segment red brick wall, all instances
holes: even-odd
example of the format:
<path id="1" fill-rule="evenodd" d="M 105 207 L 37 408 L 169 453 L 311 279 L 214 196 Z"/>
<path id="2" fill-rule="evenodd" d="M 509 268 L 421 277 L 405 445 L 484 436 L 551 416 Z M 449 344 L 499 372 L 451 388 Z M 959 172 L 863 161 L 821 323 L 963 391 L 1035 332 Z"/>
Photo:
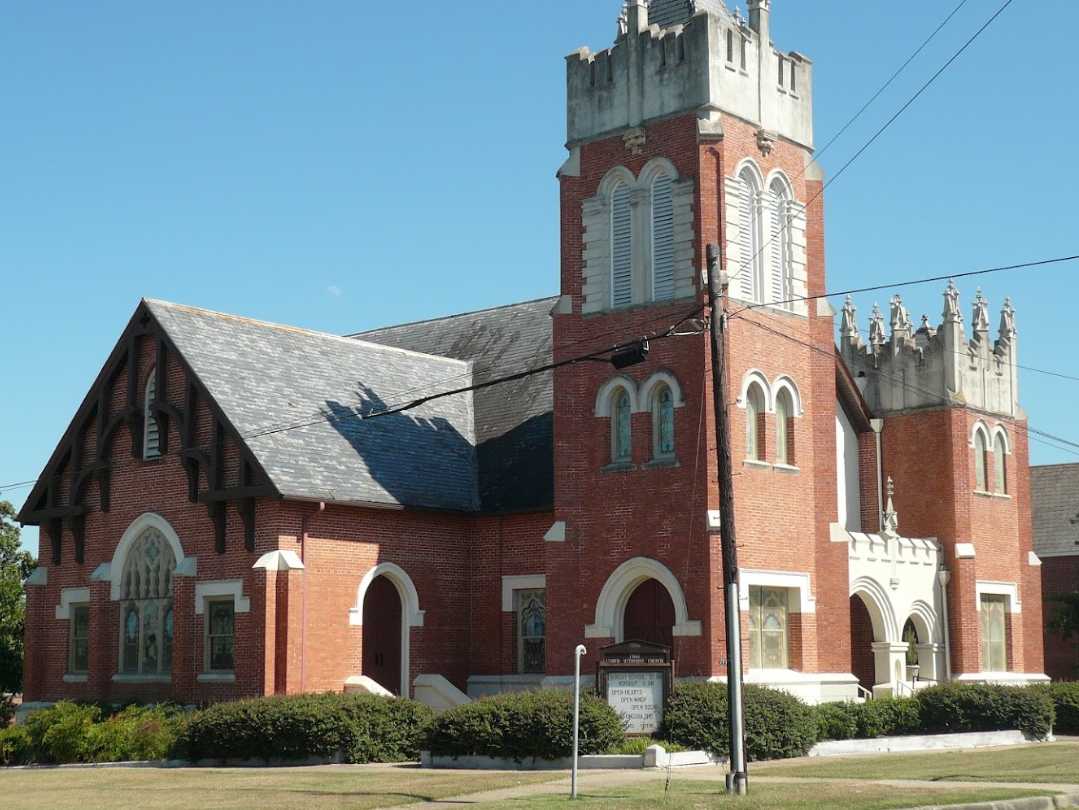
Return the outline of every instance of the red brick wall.
<path id="1" fill-rule="evenodd" d="M 1041 576 L 1043 591 L 1046 598 L 1044 619 L 1047 625 L 1052 617 L 1056 608 L 1050 598 L 1053 594 L 1073 594 L 1079 591 L 1079 555 L 1063 557 L 1047 557 L 1042 560 Z M 1045 672 L 1055 680 L 1079 680 L 1079 638 L 1073 636 L 1068 639 L 1050 631 L 1046 625 L 1044 632 Z"/>

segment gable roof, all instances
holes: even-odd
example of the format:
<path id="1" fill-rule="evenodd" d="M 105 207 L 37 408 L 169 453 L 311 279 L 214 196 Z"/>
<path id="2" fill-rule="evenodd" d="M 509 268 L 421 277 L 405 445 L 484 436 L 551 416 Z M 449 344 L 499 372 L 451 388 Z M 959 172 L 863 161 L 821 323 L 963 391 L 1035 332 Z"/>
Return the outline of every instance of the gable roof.
<path id="1" fill-rule="evenodd" d="M 1034 552 L 1040 556 L 1060 556 L 1079 555 L 1079 526 L 1071 522 L 1079 516 L 1079 463 L 1031 467 L 1031 498 Z"/>
<path id="2" fill-rule="evenodd" d="M 478 487 L 482 511 L 507 512 L 550 508 L 553 504 L 553 377 L 550 371 L 475 392 L 473 401 L 478 462 Z M 552 324 L 550 314 L 559 299 L 551 297 L 448 317 L 400 325 L 359 333 L 354 338 L 473 363 L 474 383 L 480 383 L 552 362 Z M 423 395 L 460 386 L 456 383 L 447 386 L 429 385 L 423 388 Z"/>
<path id="3" fill-rule="evenodd" d="M 471 384 L 471 364 L 319 332 L 263 322 L 150 299 L 144 303 L 257 460 L 281 496 L 289 498 L 469 511 L 478 509 L 475 442 L 471 393 L 444 398 L 404 413 L 366 420 L 356 417 L 406 401 L 411 390 L 434 381 L 453 379 L 462 387 Z"/>

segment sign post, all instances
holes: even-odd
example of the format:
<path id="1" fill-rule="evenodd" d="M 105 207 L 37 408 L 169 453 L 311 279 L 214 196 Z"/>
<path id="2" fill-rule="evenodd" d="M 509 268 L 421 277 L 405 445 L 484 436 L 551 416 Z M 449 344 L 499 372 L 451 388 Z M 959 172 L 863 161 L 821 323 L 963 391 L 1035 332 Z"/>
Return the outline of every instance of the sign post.
<path id="1" fill-rule="evenodd" d="M 573 712 L 573 744 L 571 786 L 571 799 L 577 799 L 578 795 L 577 789 L 579 748 L 579 720 L 580 698 L 580 671 L 581 657 L 588 652 L 583 645 L 578 645 L 575 650 L 575 666 Z"/>

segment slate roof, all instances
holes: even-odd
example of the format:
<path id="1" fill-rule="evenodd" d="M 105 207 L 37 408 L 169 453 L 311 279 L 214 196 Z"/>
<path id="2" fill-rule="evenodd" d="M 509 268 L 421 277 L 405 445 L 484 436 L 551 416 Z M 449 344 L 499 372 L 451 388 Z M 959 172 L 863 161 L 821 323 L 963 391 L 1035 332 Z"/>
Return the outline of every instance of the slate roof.
<path id="1" fill-rule="evenodd" d="M 473 401 L 478 460 L 478 486 L 481 509 L 486 512 L 509 512 L 551 508 L 553 504 L 553 397 L 552 374 L 548 372 L 474 392 Z M 552 362 L 552 326 L 550 313 L 559 298 L 552 297 L 459 315 L 358 333 L 354 338 L 473 363 L 474 381 L 479 383 Z M 421 393 L 440 390 L 439 386 L 428 386 Z M 427 381 L 418 378 L 417 385 Z"/>
<path id="2" fill-rule="evenodd" d="M 405 413 L 362 421 L 354 416 L 406 401 L 417 387 L 452 378 L 456 387 L 471 384 L 471 363 L 423 354 L 365 341 L 247 319 L 150 299 L 145 304 L 244 440 L 282 496 L 351 503 L 384 504 L 474 512 L 479 506 L 472 394 L 444 398 Z M 298 429 L 267 433 L 268 428 L 312 422 Z"/>
<path id="3" fill-rule="evenodd" d="M 687 23 L 698 11 L 707 10 L 719 16 L 730 16 L 722 0 L 651 0 L 649 7 L 649 23 L 658 25 L 664 28 Z"/>
<path id="4" fill-rule="evenodd" d="M 1073 525 L 1071 521 L 1079 516 L 1079 464 L 1062 464 L 1031 467 L 1031 491 L 1034 551 L 1040 556 L 1079 555 L 1079 524 Z"/>

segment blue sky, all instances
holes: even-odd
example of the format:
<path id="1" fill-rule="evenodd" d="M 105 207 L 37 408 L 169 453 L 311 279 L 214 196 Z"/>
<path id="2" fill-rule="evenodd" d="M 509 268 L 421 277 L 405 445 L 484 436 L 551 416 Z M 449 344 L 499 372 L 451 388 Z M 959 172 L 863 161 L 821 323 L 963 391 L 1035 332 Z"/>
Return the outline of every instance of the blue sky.
<path id="1" fill-rule="evenodd" d="M 0 0 L 0 179 L 0 288 L 3 292 L 2 366 L 5 394 L 0 400 L 0 485 L 37 476 L 141 296 L 155 297 L 338 333 L 553 294 L 558 286 L 558 196 L 554 173 L 564 158 L 564 56 L 585 43 L 597 50 L 611 43 L 620 0 L 459 0 L 455 3 L 296 2 L 148 3 Z M 1076 31 L 1079 5 L 1072 0 L 1017 1 L 904 117 L 828 191 L 827 256 L 830 290 L 1079 253 L 1075 223 Z M 801 51 L 815 60 L 817 143 L 823 144 L 956 4 L 774 0 L 773 38 L 780 49 Z M 1079 375 L 1067 327 L 1075 326 L 1076 264 L 1057 269 L 996 275 L 981 282 L 995 313 L 1006 293 L 1016 304 L 1023 364 Z M 834 171 L 1003 1 L 970 1 L 905 75 L 822 160 Z M 1024 372 L 1022 395 L 1033 426 L 1079 441 L 1071 407 L 1079 383 Z M 913 315 L 939 318 L 940 284 L 903 291 Z M 1077 461 L 1074 455 L 1034 443 L 1034 462 Z M 860 296 L 860 318 L 865 319 L 875 296 Z M 976 281 L 961 284 L 966 313 Z M 26 488 L 0 494 L 20 504 Z M 36 530 L 26 530 L 26 545 L 36 550 Z"/>

